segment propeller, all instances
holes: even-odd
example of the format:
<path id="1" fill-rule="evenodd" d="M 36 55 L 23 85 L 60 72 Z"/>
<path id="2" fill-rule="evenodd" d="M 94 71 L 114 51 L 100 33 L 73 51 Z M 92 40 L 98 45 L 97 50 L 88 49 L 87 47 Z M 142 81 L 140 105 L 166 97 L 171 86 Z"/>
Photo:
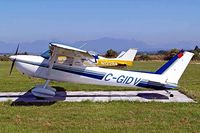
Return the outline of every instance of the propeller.
<path id="1" fill-rule="evenodd" d="M 13 68 L 15 64 L 16 59 L 15 57 L 12 61 L 12 63 L 9 75 L 11 75 Z M 18 53 L 19 47 L 19 43 L 16 50 L 16 51 L 14 55 L 17 55 Z"/>

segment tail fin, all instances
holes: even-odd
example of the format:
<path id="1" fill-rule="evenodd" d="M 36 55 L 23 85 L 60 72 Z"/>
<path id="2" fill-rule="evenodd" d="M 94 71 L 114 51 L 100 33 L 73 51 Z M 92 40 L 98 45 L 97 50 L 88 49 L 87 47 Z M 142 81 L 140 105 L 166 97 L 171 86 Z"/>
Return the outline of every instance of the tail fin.
<path id="1" fill-rule="evenodd" d="M 137 49 L 130 49 L 126 52 L 121 52 L 119 56 L 116 58 L 122 60 L 133 61 L 137 52 Z"/>
<path id="2" fill-rule="evenodd" d="M 166 83 L 177 84 L 178 84 L 178 81 L 185 70 L 194 54 L 190 52 L 186 52 L 186 51 L 184 52 L 183 50 L 181 51 L 165 64 L 159 69 L 154 73 L 159 74 L 160 74 L 164 76 L 165 80 Z"/>

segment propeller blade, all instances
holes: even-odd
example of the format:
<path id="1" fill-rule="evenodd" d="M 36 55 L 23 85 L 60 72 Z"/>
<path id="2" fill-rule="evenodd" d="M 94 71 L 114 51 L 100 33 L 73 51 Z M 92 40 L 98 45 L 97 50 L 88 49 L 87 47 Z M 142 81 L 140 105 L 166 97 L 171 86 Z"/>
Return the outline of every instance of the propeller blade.
<path id="1" fill-rule="evenodd" d="M 14 59 L 12 63 L 9 75 L 11 75 L 13 69 L 16 59 Z"/>
<path id="2" fill-rule="evenodd" d="M 16 56 L 18 53 L 19 47 L 19 43 L 18 45 L 15 53 Z"/>
<path id="3" fill-rule="evenodd" d="M 15 64 L 16 59 L 15 58 L 12 62 L 12 63 L 9 75 L 11 75 L 13 68 Z M 19 43 L 16 50 L 16 51 L 14 55 L 17 55 L 18 53 L 19 47 Z"/>

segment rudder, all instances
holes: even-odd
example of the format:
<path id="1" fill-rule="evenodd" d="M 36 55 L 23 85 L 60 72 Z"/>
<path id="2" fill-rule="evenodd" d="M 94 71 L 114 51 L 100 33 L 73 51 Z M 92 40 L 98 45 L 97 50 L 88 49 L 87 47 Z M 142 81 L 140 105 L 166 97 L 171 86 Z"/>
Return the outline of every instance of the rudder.
<path id="1" fill-rule="evenodd" d="M 183 50 L 181 51 L 175 56 L 165 64 L 159 69 L 154 73 L 159 74 L 161 74 L 164 78 L 166 83 L 174 84 L 178 84 L 178 82 L 183 73 L 188 65 L 194 54 L 190 52 L 186 52 L 186 51 L 184 52 Z"/>

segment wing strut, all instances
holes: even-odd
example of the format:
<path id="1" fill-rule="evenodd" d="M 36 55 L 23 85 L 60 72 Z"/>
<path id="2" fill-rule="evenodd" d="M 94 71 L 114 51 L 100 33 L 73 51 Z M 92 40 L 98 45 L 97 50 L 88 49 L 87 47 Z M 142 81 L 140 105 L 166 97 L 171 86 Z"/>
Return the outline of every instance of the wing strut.
<path id="1" fill-rule="evenodd" d="M 49 62 L 47 74 L 48 79 L 46 81 L 43 87 L 44 89 L 48 89 L 48 85 L 51 80 L 49 79 L 51 72 L 52 69 L 55 63 L 55 61 L 56 61 L 58 56 L 57 55 L 57 48 L 55 47 L 53 47 L 53 50 L 51 52 L 52 54 L 50 59 Z M 57 91 L 53 88 L 52 87 L 53 91 Z"/>
<path id="2" fill-rule="evenodd" d="M 47 73 L 47 75 L 48 77 L 51 73 L 51 69 L 52 71 L 53 65 L 54 65 L 56 60 L 57 60 L 58 56 L 57 55 L 57 48 L 55 47 L 54 46 L 52 52 L 51 50 L 52 55 L 49 61 L 49 65 Z"/>
<path id="3" fill-rule="evenodd" d="M 45 83 L 46 84 L 36 86 L 33 90 L 32 88 L 32 94 L 37 97 L 41 98 L 45 98 L 54 97 L 56 94 L 56 89 L 53 88 L 49 86 L 48 85 L 51 80 L 50 79 L 51 71 L 55 62 L 57 59 L 58 58 L 57 53 L 57 48 L 55 47 L 53 47 L 51 58 L 49 59 L 49 63 L 47 73 L 47 79 Z"/>

